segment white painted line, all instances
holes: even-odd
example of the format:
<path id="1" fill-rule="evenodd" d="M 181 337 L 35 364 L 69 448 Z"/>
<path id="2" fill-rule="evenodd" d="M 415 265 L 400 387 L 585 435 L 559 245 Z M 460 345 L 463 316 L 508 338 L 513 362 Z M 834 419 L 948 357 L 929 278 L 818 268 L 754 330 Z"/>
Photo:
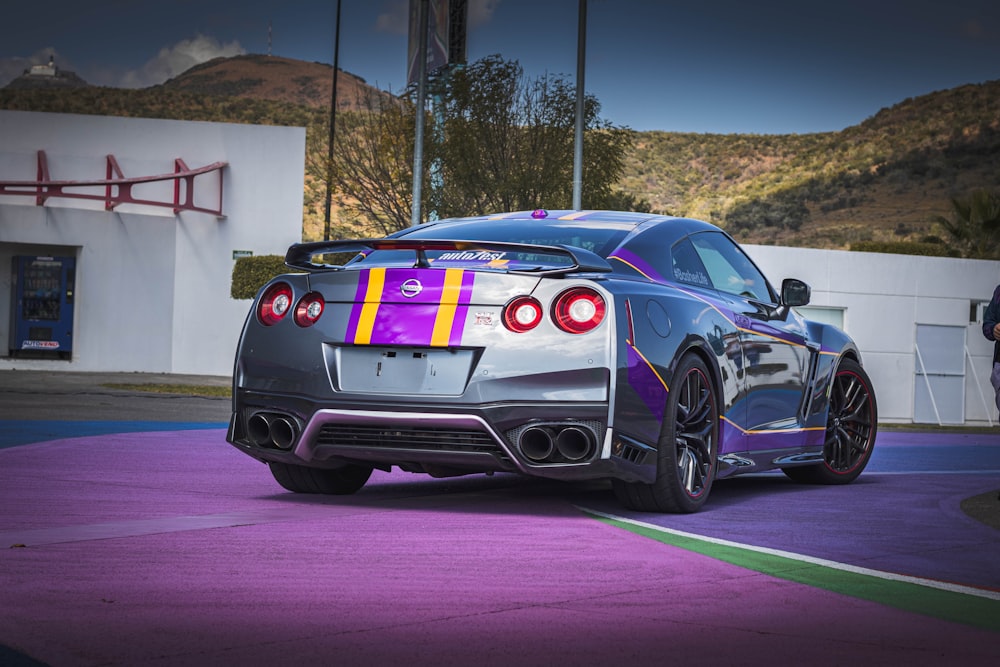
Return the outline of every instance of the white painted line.
<path id="1" fill-rule="evenodd" d="M 993 591 L 962 585 L 865 568 L 791 552 L 735 542 L 672 529 L 624 517 L 609 514 L 581 506 L 575 506 L 582 511 L 608 519 L 641 527 L 645 529 L 701 541 L 780 557 L 796 561 L 886 580 L 907 583 L 994 600 L 1000 601 L 1000 591 Z"/>

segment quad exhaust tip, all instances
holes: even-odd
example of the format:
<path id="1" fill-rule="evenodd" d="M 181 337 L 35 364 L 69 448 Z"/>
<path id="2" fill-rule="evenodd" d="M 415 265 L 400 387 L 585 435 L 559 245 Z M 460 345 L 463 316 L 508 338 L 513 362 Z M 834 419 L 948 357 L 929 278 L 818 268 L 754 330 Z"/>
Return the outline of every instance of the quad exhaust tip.
<path id="1" fill-rule="evenodd" d="M 254 414 L 247 420 L 247 436 L 253 444 L 263 447 L 273 447 L 278 449 L 287 450 L 291 449 L 298 436 L 298 426 L 294 418 L 276 413 L 259 412 Z"/>
<path id="2" fill-rule="evenodd" d="M 547 424 L 531 426 L 523 430 L 518 437 L 518 446 L 526 458 L 537 463 L 555 463 L 578 462 L 593 455 L 596 445 L 596 438 L 590 428 L 569 424 Z"/>

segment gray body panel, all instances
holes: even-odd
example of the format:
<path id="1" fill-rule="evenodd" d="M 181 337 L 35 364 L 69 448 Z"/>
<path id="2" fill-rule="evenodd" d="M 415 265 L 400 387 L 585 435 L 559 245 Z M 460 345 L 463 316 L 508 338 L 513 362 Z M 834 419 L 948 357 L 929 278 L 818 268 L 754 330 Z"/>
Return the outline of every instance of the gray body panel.
<path id="1" fill-rule="evenodd" d="M 565 223 L 537 221 L 539 233 L 566 234 L 566 246 L 589 241 L 569 233 L 592 228 L 615 230 L 611 248 L 579 247 L 571 259 L 556 258 L 561 270 L 540 269 L 532 252 L 509 253 L 486 242 L 462 241 L 479 254 L 441 254 L 427 262 L 422 250 L 376 248 L 372 255 L 342 267 L 312 266 L 304 258 L 328 245 L 314 244 L 289 253 L 292 263 L 308 272 L 282 276 L 263 288 L 247 320 L 236 355 L 233 416 L 227 440 L 258 460 L 326 468 L 360 464 L 440 475 L 500 471 L 563 479 L 613 478 L 650 483 L 656 474 L 656 454 L 674 369 L 685 354 L 698 354 L 710 369 L 720 408 L 719 476 L 817 462 L 823 450 L 829 383 L 842 356 L 859 359 L 854 343 L 840 330 L 805 320 L 779 303 L 770 285 L 758 285 L 754 299 L 700 285 L 699 276 L 672 270 L 688 282 L 678 283 L 662 260 L 679 241 L 700 234 L 725 235 L 715 227 L 698 221 L 639 215 L 566 212 Z M 290 316 L 268 326 L 261 322 L 259 301 L 278 283 L 288 286 L 293 304 L 314 293 L 325 303 L 322 315 L 312 326 L 300 326 Z M 598 325 L 583 333 L 570 333 L 555 324 L 556 302 L 579 287 L 599 296 L 606 308 Z M 412 237 L 457 238 L 493 222 L 483 219 L 443 222 L 396 236 L 403 242 Z M 509 306 L 524 296 L 539 304 L 540 321 L 526 332 L 515 332 L 505 322 Z M 511 238 L 531 245 L 540 257 L 548 246 L 536 240 Z M 529 214 L 511 214 L 502 220 L 522 221 Z"/>

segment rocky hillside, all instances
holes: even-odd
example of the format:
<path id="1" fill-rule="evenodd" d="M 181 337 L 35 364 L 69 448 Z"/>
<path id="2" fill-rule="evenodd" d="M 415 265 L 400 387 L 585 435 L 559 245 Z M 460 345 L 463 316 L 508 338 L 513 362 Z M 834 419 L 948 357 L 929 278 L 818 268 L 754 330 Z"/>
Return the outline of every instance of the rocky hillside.
<path id="1" fill-rule="evenodd" d="M 1000 80 L 937 92 L 901 102 L 842 132 L 799 135 L 715 135 L 650 132 L 639 134 L 622 183 L 625 189 L 648 199 L 654 210 L 704 218 L 723 225 L 744 242 L 840 248 L 859 240 L 918 241 L 937 232 L 932 218 L 952 213 L 950 200 L 980 188 L 1000 190 Z"/>
<path id="2" fill-rule="evenodd" d="M 217 58 L 194 67 L 161 85 L 164 89 L 221 97 L 237 97 L 258 100 L 266 100 L 288 104 L 328 108 L 331 100 L 333 69 L 331 65 L 315 62 L 308 62 L 273 56 L 257 55 L 244 55 L 226 58 Z M 359 77 L 342 70 L 338 74 L 338 109 L 355 110 L 370 94 L 385 95 Z"/>
<path id="3" fill-rule="evenodd" d="M 931 93 L 878 111 L 862 123 L 839 132 L 797 135 L 721 135 L 660 132 L 639 132 L 620 185 L 625 192 L 648 201 L 654 211 L 703 218 L 722 225 L 743 242 L 838 248 L 845 248 L 858 241 L 921 241 L 940 232 L 932 221 L 936 215 L 951 216 L 951 197 L 962 197 L 976 189 L 1000 190 L 1000 80 Z M 214 59 L 158 86 L 140 90 L 86 87 L 64 90 L 3 88 L 0 92 L 0 108 L 306 126 L 312 153 L 324 146 L 332 79 L 332 66 L 261 55 Z M 338 74 L 338 109 L 354 110 L 369 94 L 392 99 L 349 72 Z M 303 214 L 305 239 L 316 239 L 321 230 L 322 189 L 307 178 Z"/>

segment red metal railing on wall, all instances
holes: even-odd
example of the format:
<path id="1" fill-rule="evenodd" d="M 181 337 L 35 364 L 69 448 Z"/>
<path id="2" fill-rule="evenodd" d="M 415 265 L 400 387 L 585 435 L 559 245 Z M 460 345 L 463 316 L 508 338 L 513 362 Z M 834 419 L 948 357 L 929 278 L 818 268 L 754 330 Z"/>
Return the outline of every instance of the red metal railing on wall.
<path id="1" fill-rule="evenodd" d="M 45 150 L 37 152 L 37 173 L 35 181 L 0 181 L 0 195 L 34 196 L 36 205 L 43 206 L 48 198 L 65 198 L 103 201 L 106 210 L 111 210 L 122 204 L 132 204 L 172 208 L 175 214 L 181 211 L 193 211 L 207 213 L 222 217 L 223 175 L 228 162 L 216 162 L 199 168 L 191 169 L 179 158 L 174 159 L 174 172 L 157 175 L 126 178 L 113 155 L 106 155 L 106 178 L 93 180 L 51 180 Z M 195 205 L 195 179 L 199 176 L 218 171 L 218 205 L 214 208 Z M 173 201 L 142 198 L 135 196 L 132 189 L 139 185 L 173 180 Z M 67 189 L 104 187 L 104 194 L 71 191 Z"/>

